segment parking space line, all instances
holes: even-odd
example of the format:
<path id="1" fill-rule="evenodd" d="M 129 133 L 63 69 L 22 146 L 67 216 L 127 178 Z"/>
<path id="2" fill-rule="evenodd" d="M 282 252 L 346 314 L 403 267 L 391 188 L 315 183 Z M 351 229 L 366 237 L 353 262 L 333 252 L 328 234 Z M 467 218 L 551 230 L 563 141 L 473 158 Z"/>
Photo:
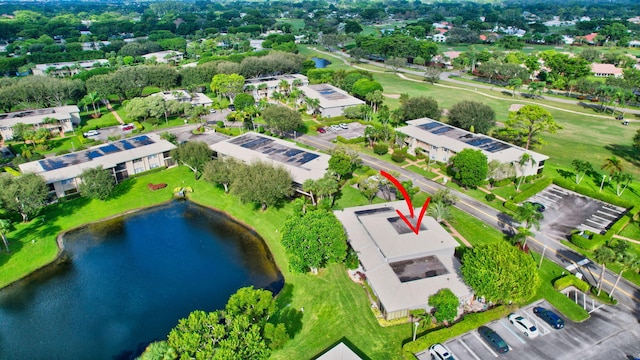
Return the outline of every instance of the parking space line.
<path id="1" fill-rule="evenodd" d="M 613 213 L 613 214 L 609 212 L 605 212 L 601 210 L 597 210 L 596 212 L 602 214 L 604 216 L 613 217 L 611 218 L 615 218 L 620 215 L 617 213 Z"/>
<path id="2" fill-rule="evenodd" d="M 501 320 L 500 323 L 501 325 L 513 335 L 523 344 L 527 343 L 526 342 L 526 341 L 522 339 L 519 335 L 515 333 L 512 328 L 513 326 L 507 321 L 506 321 L 508 325 L 505 324 L 505 320 Z"/>
<path id="3" fill-rule="evenodd" d="M 462 339 L 459 339 L 459 341 L 464 348 L 477 360 L 481 360 L 470 348 Z"/>
<path id="4" fill-rule="evenodd" d="M 479 335 L 475 332 L 473 332 L 473 334 L 480 342 L 494 357 L 498 357 L 498 356 L 486 343 L 483 339 L 481 339 Z"/>
<path id="5" fill-rule="evenodd" d="M 534 317 L 530 317 L 529 320 L 537 327 L 539 331 L 541 336 L 543 336 L 550 333 L 551 332 L 551 328 L 547 327 L 547 326 L 543 321 L 539 321 L 539 319 Z"/>

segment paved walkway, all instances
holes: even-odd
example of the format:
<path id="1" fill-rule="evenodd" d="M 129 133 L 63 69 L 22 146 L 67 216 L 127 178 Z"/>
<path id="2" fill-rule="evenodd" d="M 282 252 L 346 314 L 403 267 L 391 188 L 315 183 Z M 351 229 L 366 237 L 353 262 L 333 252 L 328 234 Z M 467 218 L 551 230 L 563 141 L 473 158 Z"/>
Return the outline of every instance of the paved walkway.
<path id="1" fill-rule="evenodd" d="M 634 243 L 639 244 L 640 244 L 640 241 L 625 237 L 618 235 L 613 235 L 613 238 L 615 238 L 623 240 Z"/>
<path id="2" fill-rule="evenodd" d="M 121 124 L 125 124 L 125 122 L 121 119 L 120 115 L 116 112 L 110 103 L 111 102 L 107 102 L 106 106 L 109 111 L 113 114 L 117 121 Z"/>

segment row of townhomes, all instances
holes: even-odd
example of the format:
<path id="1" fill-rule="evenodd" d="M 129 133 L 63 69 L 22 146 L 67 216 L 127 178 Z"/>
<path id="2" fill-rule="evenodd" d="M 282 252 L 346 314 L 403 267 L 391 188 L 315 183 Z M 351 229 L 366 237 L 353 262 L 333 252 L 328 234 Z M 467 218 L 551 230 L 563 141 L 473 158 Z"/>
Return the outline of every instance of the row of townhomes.
<path id="1" fill-rule="evenodd" d="M 0 114 L 0 134 L 4 140 L 9 140 L 13 139 L 13 128 L 16 124 L 20 123 L 32 126 L 34 129 L 41 128 L 47 128 L 54 134 L 56 134 L 73 131 L 80 123 L 80 110 L 76 105 L 62 106 L 43 109 L 27 110 L 12 112 L 10 113 Z"/>

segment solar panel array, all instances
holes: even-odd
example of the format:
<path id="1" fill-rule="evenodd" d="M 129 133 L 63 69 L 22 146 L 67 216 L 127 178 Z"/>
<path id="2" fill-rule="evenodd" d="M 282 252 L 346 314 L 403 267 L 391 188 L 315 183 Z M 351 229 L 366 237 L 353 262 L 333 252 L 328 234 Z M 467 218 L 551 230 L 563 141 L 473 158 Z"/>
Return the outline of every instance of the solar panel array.
<path id="1" fill-rule="evenodd" d="M 319 155 L 299 149 L 289 147 L 275 142 L 275 140 L 255 134 L 245 134 L 229 141 L 230 143 L 255 151 L 259 152 L 265 155 L 269 158 L 276 161 L 291 164 L 289 165 L 300 166 L 319 157 Z"/>
<path id="2" fill-rule="evenodd" d="M 469 145 L 492 153 L 507 149 L 511 146 L 509 145 L 491 138 L 480 136 L 475 136 L 469 133 L 458 137 L 462 141 Z M 419 128 L 437 135 L 443 135 L 451 138 L 455 138 L 454 134 L 459 132 L 455 131 L 451 131 L 455 129 L 450 126 L 436 122 L 429 122 L 416 126 Z"/>
<path id="3" fill-rule="evenodd" d="M 96 148 L 47 159 L 40 160 L 39 164 L 45 171 L 49 171 L 59 169 L 78 164 L 88 162 L 97 158 L 127 150 L 129 150 L 155 143 L 155 141 L 145 135 L 142 135 L 137 137 L 123 140 L 101 146 Z"/>

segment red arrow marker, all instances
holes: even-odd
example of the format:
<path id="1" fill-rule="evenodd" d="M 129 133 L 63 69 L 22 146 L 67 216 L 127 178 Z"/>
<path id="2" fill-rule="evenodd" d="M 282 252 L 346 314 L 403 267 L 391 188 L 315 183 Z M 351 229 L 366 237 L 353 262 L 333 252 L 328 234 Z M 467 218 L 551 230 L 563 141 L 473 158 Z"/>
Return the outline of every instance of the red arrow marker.
<path id="1" fill-rule="evenodd" d="M 404 198 L 407 204 L 410 213 L 410 217 L 413 218 L 415 217 L 414 213 L 414 209 L 412 205 L 411 200 L 408 193 L 400 181 L 385 171 L 381 170 L 380 174 L 389 180 L 400 191 Z M 420 225 L 423 218 L 425 214 L 431 199 L 431 197 L 427 198 L 417 219 L 415 227 L 414 227 L 404 214 L 397 210 L 396 211 L 400 217 L 417 236 L 420 229 Z"/>

